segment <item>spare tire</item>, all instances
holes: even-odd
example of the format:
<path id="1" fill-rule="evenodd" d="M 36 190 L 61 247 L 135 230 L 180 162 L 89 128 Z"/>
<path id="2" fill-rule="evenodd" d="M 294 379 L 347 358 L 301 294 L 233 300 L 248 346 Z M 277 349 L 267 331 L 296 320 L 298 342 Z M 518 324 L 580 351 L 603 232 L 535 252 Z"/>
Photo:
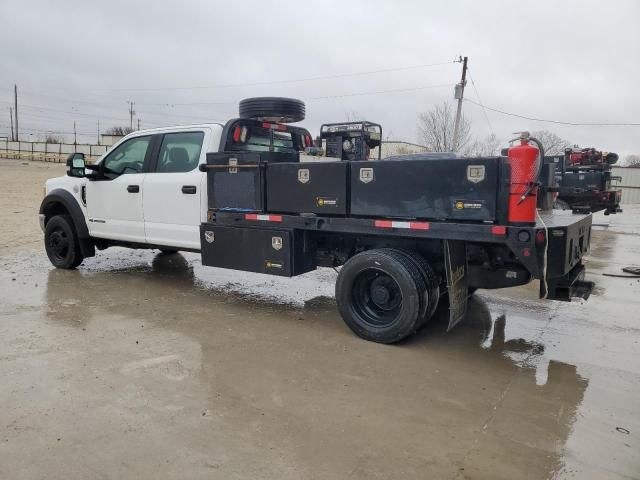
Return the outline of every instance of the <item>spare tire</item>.
<path id="1" fill-rule="evenodd" d="M 239 114 L 241 118 L 246 118 L 285 123 L 291 123 L 300 121 L 305 118 L 305 104 L 300 100 L 290 98 L 278 97 L 255 97 L 241 100 L 239 106 Z"/>

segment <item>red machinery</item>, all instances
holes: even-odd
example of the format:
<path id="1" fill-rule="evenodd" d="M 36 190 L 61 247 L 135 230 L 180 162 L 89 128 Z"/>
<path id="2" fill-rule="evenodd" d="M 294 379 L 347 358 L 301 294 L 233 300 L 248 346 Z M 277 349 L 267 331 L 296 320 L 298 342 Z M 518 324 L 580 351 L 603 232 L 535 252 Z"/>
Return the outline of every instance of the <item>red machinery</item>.
<path id="1" fill-rule="evenodd" d="M 589 148 L 579 149 L 577 146 L 573 148 L 567 148 L 565 151 L 565 160 L 567 166 L 588 166 L 611 165 L 616 163 L 618 159 L 618 155 L 614 153 L 598 151 L 594 148 Z"/>

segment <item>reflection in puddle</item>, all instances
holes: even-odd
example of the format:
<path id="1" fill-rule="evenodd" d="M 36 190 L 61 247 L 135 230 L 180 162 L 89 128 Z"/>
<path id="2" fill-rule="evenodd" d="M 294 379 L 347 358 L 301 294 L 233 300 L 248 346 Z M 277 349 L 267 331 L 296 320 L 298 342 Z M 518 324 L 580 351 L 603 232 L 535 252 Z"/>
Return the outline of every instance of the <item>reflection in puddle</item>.
<path id="1" fill-rule="evenodd" d="M 388 434 L 414 458 L 437 463 L 448 457 L 445 468 L 464 468 L 467 475 L 511 478 L 524 470 L 543 478 L 563 467 L 563 450 L 588 384 L 572 365 L 548 358 L 541 334 L 550 314 L 547 306 L 540 310 L 542 319 L 531 317 L 531 305 L 517 300 L 492 304 L 489 296 L 479 295 L 470 301 L 468 318 L 446 334 L 446 311 L 441 311 L 420 333 L 397 346 L 374 345 L 354 337 L 342 323 L 332 297 L 335 271 L 321 271 L 296 279 L 283 279 L 201 267 L 196 255 L 119 254 L 118 250 L 104 254 L 78 271 L 48 270 L 44 295 L 47 317 L 59 326 L 101 331 L 106 340 L 120 331 L 153 332 L 154 356 L 134 356 L 118 371 L 123 375 L 142 379 L 157 369 L 160 378 L 178 382 L 192 382 L 218 400 L 207 409 L 215 414 L 221 401 L 234 422 L 262 443 L 273 442 L 267 433 L 275 431 L 282 437 L 282 425 L 294 425 L 296 430 L 313 432 L 315 438 L 323 438 L 334 459 L 356 449 L 360 438 L 370 438 L 370 450 Z M 287 423 L 275 420 L 256 433 L 253 426 L 244 425 L 247 414 L 234 413 L 239 405 L 250 405 L 253 410 L 272 412 L 286 411 Z M 313 458 L 314 445 L 295 441 L 294 457 Z M 197 346 L 187 362 L 180 354 L 184 336 Z M 172 400 L 174 411 L 179 411 L 179 397 Z M 106 323 L 111 322 L 115 331 L 107 330 Z M 314 422 L 323 417 L 322 429 Z M 354 434 L 352 445 L 346 429 Z M 400 403 L 402 411 L 393 410 Z"/>

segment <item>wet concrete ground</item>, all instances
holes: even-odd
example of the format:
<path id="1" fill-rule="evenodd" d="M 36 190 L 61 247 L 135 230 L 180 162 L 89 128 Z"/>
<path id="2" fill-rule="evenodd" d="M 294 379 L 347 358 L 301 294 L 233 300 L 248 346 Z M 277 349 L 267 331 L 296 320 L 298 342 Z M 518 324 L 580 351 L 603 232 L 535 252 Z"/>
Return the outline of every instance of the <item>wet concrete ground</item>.
<path id="1" fill-rule="evenodd" d="M 341 321 L 332 296 L 335 271 L 323 270 L 290 280 L 202 267 L 197 255 L 109 249 L 88 260 L 76 271 L 54 270 L 38 244 L 13 248 L 0 233 L 0 259 L 0 479 L 176 478 L 265 479 L 417 478 L 531 478 L 622 479 L 640 477 L 640 280 L 602 276 L 626 265 L 640 265 L 640 208 L 626 208 L 624 214 L 595 220 L 612 224 L 594 231 L 588 268 L 598 287 L 588 302 L 570 304 L 535 300 L 535 286 L 492 292 L 480 291 L 470 305 L 469 318 L 447 334 L 444 318 L 438 318 L 411 340 L 395 346 L 378 345 L 356 338 Z M 5 192 L 3 216 L 22 215 L 14 228 L 32 228 L 36 206 L 17 214 Z M 10 175 L 0 162 L 0 179 Z"/>

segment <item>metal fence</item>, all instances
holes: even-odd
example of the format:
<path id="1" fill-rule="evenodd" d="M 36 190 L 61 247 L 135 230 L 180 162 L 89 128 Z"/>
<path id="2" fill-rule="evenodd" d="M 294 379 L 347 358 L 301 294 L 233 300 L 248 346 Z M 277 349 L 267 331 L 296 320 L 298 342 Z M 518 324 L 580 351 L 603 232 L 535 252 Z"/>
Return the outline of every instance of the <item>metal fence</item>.
<path id="1" fill-rule="evenodd" d="M 63 163 L 70 153 L 77 152 L 84 153 L 88 163 L 92 163 L 102 156 L 107 151 L 109 147 L 104 145 L 78 144 L 51 143 L 39 142 L 11 141 L 4 139 L 0 139 L 0 157 L 7 158 L 31 160 L 59 163 Z"/>
<path id="2" fill-rule="evenodd" d="M 612 175 L 621 177 L 621 180 L 617 182 L 613 182 L 613 188 L 618 188 L 622 190 L 621 204 L 640 204 L 640 167 L 612 167 Z"/>

